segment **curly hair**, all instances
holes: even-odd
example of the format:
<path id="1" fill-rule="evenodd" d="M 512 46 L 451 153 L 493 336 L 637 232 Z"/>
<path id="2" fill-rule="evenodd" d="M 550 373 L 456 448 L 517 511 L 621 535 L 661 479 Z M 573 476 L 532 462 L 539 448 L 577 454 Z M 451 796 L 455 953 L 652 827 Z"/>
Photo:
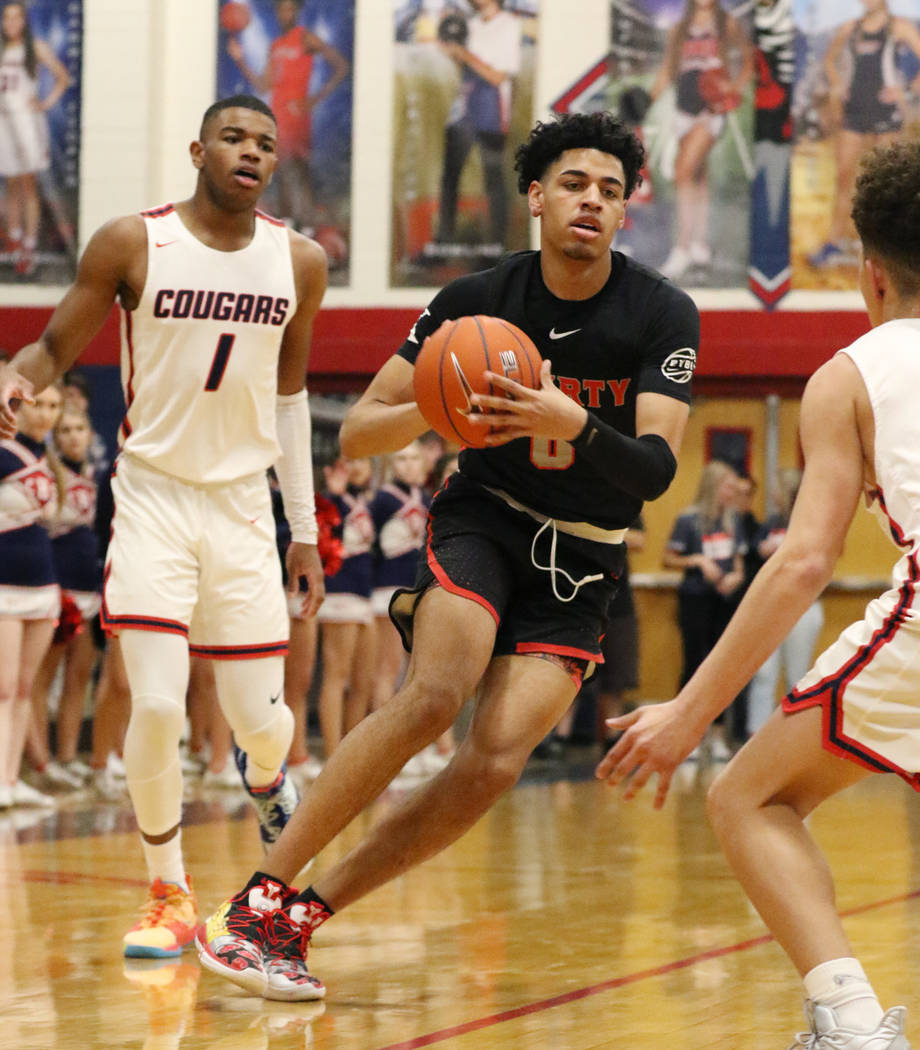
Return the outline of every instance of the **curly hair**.
<path id="1" fill-rule="evenodd" d="M 853 196 L 852 217 L 864 249 L 870 254 L 877 254 L 887 267 L 899 293 L 905 296 L 920 295 L 920 141 L 899 141 L 892 144 L 875 148 L 863 157 Z"/>
<path id="2" fill-rule="evenodd" d="M 640 171 L 645 161 L 645 150 L 641 142 L 628 126 L 606 111 L 587 114 L 563 114 L 550 121 L 537 123 L 526 142 L 520 145 L 515 154 L 515 168 L 518 173 L 518 187 L 521 194 L 526 194 L 531 183 L 539 180 L 563 152 L 572 149 L 594 149 L 617 157 L 622 163 L 626 179 L 625 196 L 629 197 L 642 181 Z"/>

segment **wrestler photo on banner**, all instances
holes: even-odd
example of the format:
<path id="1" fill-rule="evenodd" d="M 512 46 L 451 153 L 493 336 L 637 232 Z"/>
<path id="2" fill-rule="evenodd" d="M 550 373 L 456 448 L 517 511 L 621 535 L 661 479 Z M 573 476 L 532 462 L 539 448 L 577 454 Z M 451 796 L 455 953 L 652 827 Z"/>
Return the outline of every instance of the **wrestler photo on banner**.
<path id="1" fill-rule="evenodd" d="M 861 155 L 871 148 L 905 137 L 916 137 L 920 122 L 920 0 L 794 0 L 794 13 L 800 40 L 793 110 L 795 134 L 791 209 L 793 288 L 855 291 L 857 284 L 858 240 L 850 215 L 852 194 Z"/>
<path id="2" fill-rule="evenodd" d="M 752 183 L 756 174 L 753 146 L 753 99 L 755 90 L 754 3 L 749 0 L 611 0 L 610 107 L 636 127 L 648 150 L 645 184 L 630 211 L 630 222 L 617 239 L 617 246 L 684 286 L 729 288 L 746 285 L 750 244 L 749 217 Z"/>
<path id="3" fill-rule="evenodd" d="M 83 0 L 62 3 L 58 0 L 0 0 L 0 239 L 0 283 L 66 284 L 75 275 L 79 181 Z"/>
<path id="4" fill-rule="evenodd" d="M 354 0 L 222 0 L 218 12 L 218 63 L 217 96 L 224 97 L 240 93 L 256 94 L 272 108 L 278 123 L 277 167 L 272 184 L 262 200 L 264 209 L 322 245 L 329 261 L 329 285 L 348 285 L 351 232 L 351 181 L 353 102 Z"/>
<path id="5" fill-rule="evenodd" d="M 438 286 L 455 277 L 491 266 L 507 251 L 529 248 L 529 219 L 525 200 L 517 193 L 511 144 L 523 138 L 532 122 L 538 0 L 393 0 L 394 32 L 393 236 L 390 280 L 393 287 Z"/>

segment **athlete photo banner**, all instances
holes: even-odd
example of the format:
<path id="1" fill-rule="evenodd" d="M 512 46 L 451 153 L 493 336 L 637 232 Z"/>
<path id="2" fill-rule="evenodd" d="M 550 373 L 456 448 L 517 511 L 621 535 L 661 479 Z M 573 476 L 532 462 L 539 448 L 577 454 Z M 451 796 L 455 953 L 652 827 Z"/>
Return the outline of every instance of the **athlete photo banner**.
<path id="1" fill-rule="evenodd" d="M 69 284 L 76 272 L 79 183 L 83 0 L 32 0 L 28 3 L 0 2 L 0 183 L 0 214 L 2 221 L 0 248 L 0 283 Z"/>
<path id="2" fill-rule="evenodd" d="M 390 283 L 394 287 L 439 286 L 456 277 L 492 266 L 505 252 L 529 248 L 529 217 L 525 198 L 518 193 L 513 165 L 514 148 L 528 135 L 534 119 L 534 78 L 539 0 L 392 0 L 394 44 L 393 227 Z"/>
<path id="3" fill-rule="evenodd" d="M 351 182 L 353 107 L 354 0 L 223 0 L 218 10 L 218 98 L 242 92 L 259 96 L 272 108 L 278 122 L 277 167 L 273 182 L 262 199 L 261 208 L 314 239 L 324 247 L 329 261 L 329 285 L 349 284 L 349 248 L 351 241 Z"/>
<path id="4" fill-rule="evenodd" d="M 607 106 L 634 126 L 646 145 L 648 156 L 644 185 L 631 197 L 625 226 L 614 244 L 687 288 L 733 288 L 748 285 L 751 250 L 751 193 L 759 171 L 753 136 L 757 63 L 753 19 L 755 0 L 716 0 L 715 4 L 684 0 L 611 0 L 611 45 Z"/>
<path id="5" fill-rule="evenodd" d="M 854 290 L 857 286 L 858 242 L 849 214 L 854 181 L 858 171 L 860 155 L 873 146 L 907 135 L 916 136 L 920 127 L 920 0 L 792 0 L 798 43 L 796 82 L 793 100 L 795 139 L 792 162 L 791 224 L 792 288 L 815 290 Z"/>

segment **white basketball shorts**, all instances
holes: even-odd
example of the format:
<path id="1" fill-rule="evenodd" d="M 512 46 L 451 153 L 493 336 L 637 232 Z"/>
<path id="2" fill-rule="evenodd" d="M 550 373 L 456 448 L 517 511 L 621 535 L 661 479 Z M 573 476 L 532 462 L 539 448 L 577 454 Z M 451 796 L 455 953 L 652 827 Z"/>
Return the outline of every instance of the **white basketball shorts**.
<path id="1" fill-rule="evenodd" d="M 847 627 L 783 701 L 783 710 L 789 713 L 814 705 L 823 707 L 824 748 L 876 772 L 894 772 L 920 791 L 920 628 L 912 608 L 916 581 L 908 580 L 898 589 L 889 590 L 868 604 L 864 619 Z"/>
<path id="2" fill-rule="evenodd" d="M 106 568 L 101 616 L 103 627 L 110 632 L 132 629 L 177 633 L 187 637 L 192 654 L 215 659 L 244 659 L 287 654 L 289 627 L 267 477 L 260 473 L 225 485 L 192 485 L 155 470 L 133 456 L 121 455 L 112 482 L 115 512 Z"/>

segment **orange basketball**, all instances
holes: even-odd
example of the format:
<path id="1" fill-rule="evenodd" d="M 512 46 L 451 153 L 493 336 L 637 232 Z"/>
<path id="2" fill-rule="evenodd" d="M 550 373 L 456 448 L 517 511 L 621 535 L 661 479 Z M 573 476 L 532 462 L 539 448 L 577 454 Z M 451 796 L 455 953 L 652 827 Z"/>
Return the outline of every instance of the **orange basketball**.
<path id="1" fill-rule="evenodd" d="M 233 34 L 242 32 L 250 22 L 250 11 L 247 3 L 232 1 L 223 5 L 220 11 L 220 25 L 227 32 Z"/>
<path id="2" fill-rule="evenodd" d="M 472 447 L 482 448 L 489 430 L 467 421 L 470 393 L 501 395 L 503 391 L 483 378 L 486 371 L 505 376 L 527 387 L 536 388 L 540 385 L 541 356 L 531 339 L 518 327 L 500 318 L 476 315 L 446 321 L 424 341 L 416 360 L 413 379 L 416 402 L 422 414 L 433 430 L 449 441 Z"/>

